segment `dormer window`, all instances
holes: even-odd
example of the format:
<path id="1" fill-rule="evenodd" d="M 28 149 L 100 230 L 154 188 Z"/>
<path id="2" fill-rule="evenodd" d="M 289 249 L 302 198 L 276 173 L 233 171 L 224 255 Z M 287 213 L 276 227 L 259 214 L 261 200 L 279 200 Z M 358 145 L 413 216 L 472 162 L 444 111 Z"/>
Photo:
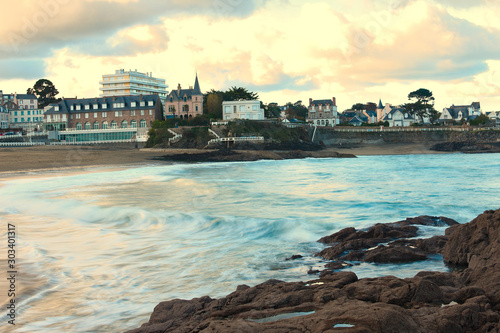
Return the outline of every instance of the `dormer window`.
<path id="1" fill-rule="evenodd" d="M 136 107 L 136 102 L 131 102 L 131 107 Z"/>
<path id="2" fill-rule="evenodd" d="M 170 102 L 173 102 L 173 98 L 171 96 L 170 98 Z"/>
<path id="3" fill-rule="evenodd" d="M 76 110 L 81 110 L 81 105 L 76 105 Z"/>
<path id="4" fill-rule="evenodd" d="M 85 105 L 85 110 L 89 110 L 90 109 L 90 105 L 86 104 L 88 105 Z"/>
<path id="5" fill-rule="evenodd" d="M 145 101 L 141 101 L 140 104 L 141 107 L 145 106 Z"/>
<path id="6" fill-rule="evenodd" d="M 107 104 L 105 103 L 102 104 L 102 109 L 107 109 Z"/>
<path id="7" fill-rule="evenodd" d="M 148 104 L 148 106 L 153 106 L 154 104 L 154 102 L 153 101 L 149 101 Z"/>
<path id="8" fill-rule="evenodd" d="M 99 108 L 98 104 L 94 104 L 93 107 L 93 109 L 98 109 Z"/>
<path id="9" fill-rule="evenodd" d="M 71 105 L 70 107 L 70 111 L 71 109 L 73 111 L 74 109 L 74 105 Z"/>
<path id="10" fill-rule="evenodd" d="M 59 111 L 59 107 L 57 104 L 54 108 L 55 111 Z"/>

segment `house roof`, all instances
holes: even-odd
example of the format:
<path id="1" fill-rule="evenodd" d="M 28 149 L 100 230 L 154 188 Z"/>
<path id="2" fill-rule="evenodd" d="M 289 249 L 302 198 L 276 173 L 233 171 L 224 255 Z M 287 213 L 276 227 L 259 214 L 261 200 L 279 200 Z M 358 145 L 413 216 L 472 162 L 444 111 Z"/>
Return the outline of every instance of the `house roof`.
<path id="1" fill-rule="evenodd" d="M 36 99 L 37 101 L 37 97 L 33 94 L 17 94 L 16 97 L 18 99 Z"/>
<path id="2" fill-rule="evenodd" d="M 333 107 L 333 101 L 329 99 L 325 99 L 321 100 L 313 100 L 311 103 L 311 105 L 332 105 Z"/>
<path id="3" fill-rule="evenodd" d="M 155 94 L 150 95 L 140 95 L 126 96 L 106 97 L 82 99 L 66 99 L 59 102 L 50 104 L 51 108 L 44 114 L 76 113 L 89 112 L 104 112 L 118 110 L 122 111 L 129 110 L 143 109 L 149 105 L 140 106 L 140 102 L 142 101 L 146 102 L 153 101 L 153 106 L 156 106 L 159 101 L 159 96 Z M 123 103 L 125 107 L 114 108 L 112 103 Z M 71 111 L 71 106 L 77 106 L 80 105 L 81 109 L 77 111 L 75 107 Z M 84 105 L 89 105 L 91 109 L 85 110 Z M 131 103 L 136 101 L 136 106 L 132 108 Z M 59 106 L 59 111 L 55 111 L 55 106 Z M 107 108 L 102 108 L 102 104 L 106 104 Z M 97 104 L 97 108 L 93 107 Z"/>
<path id="4" fill-rule="evenodd" d="M 390 119 L 389 116 L 390 115 L 392 116 L 397 112 L 403 113 L 405 121 L 406 119 L 410 120 L 415 118 L 408 112 L 403 108 L 392 108 L 392 110 L 385 115 L 383 119 L 384 120 L 389 120 L 394 119 L 391 117 Z"/>
<path id="5" fill-rule="evenodd" d="M 185 96 L 187 100 L 191 100 L 193 95 L 202 95 L 199 84 L 198 78 L 196 75 L 195 81 L 194 88 L 184 89 L 178 89 L 172 90 L 167 96 L 167 100 L 172 99 L 172 101 L 178 101 L 183 100 Z"/>

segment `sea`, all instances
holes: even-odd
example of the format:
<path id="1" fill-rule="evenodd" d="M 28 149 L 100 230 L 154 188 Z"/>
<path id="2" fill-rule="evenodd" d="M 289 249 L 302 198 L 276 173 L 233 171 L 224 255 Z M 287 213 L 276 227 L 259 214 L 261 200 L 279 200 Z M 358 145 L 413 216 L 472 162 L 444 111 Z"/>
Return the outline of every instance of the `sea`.
<path id="1" fill-rule="evenodd" d="M 253 286 L 270 279 L 289 281 L 307 281 L 317 277 L 306 273 L 310 268 L 321 269 L 326 263 L 313 255 L 325 247 L 317 239 L 348 227 L 363 229 L 378 223 L 393 222 L 421 215 L 446 216 L 464 224 L 486 210 L 500 208 L 500 154 L 429 154 L 423 155 L 363 156 L 355 159 L 314 159 L 248 162 L 170 164 L 158 162 L 132 166 L 73 169 L 0 175 L 0 225 L 3 230 L 0 247 L 2 262 L 0 332 L 121 332 L 138 327 L 147 321 L 157 303 L 178 298 L 189 299 L 206 295 L 215 298 L 224 296 L 243 284 Z M 359 264 L 349 268 L 361 278 L 388 275 L 411 277 L 421 270 L 449 271 L 437 254 L 427 261 L 408 264 Z M 15 265 L 8 269 L 8 228 L 15 230 Z M 443 227 L 421 227 L 419 237 L 445 234 Z M 15 325 L 9 324 L 7 304 L 15 298 Z M 6 296 L 12 281 L 8 281 L 8 271 L 15 271 L 15 297 Z M 291 261 L 284 259 L 299 253 L 303 258 Z"/>

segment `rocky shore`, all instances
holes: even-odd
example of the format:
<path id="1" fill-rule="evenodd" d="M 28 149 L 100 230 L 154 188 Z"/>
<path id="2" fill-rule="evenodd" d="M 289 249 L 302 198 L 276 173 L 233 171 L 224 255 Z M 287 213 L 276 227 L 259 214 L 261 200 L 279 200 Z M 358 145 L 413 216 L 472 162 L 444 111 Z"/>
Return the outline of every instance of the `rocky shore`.
<path id="1" fill-rule="evenodd" d="M 449 152 L 478 153 L 500 153 L 500 130 L 486 130 L 488 131 L 466 132 L 462 133 L 451 140 L 444 142 L 438 143 L 432 146 L 431 149 L 436 151 Z"/>
<path id="2" fill-rule="evenodd" d="M 172 300 L 158 304 L 147 323 L 128 333 L 178 332 L 403 332 L 500 332 L 500 214 L 500 210 L 487 211 L 468 223 L 461 224 L 444 217 L 423 216 L 392 223 L 378 224 L 367 230 L 344 229 L 318 241 L 330 245 L 317 255 L 329 261 L 322 272 L 309 272 L 320 275 L 308 282 L 286 282 L 270 280 L 253 287 L 241 285 L 232 293 L 223 298 L 213 299 L 207 296 L 190 300 Z M 444 261 L 453 267 L 452 272 L 421 272 L 412 278 L 401 279 L 393 276 L 359 279 L 353 272 L 343 272 L 342 268 L 359 261 L 392 263 L 425 260 L 429 254 L 441 253 Z M 438 236 L 427 239 L 415 239 L 419 225 L 434 226 L 448 226 L 444 236 Z M 292 260 L 301 256 L 295 255 L 287 259 Z"/>
<path id="3" fill-rule="evenodd" d="M 222 162 L 245 161 L 270 160 L 299 159 L 311 157 L 312 158 L 355 158 L 356 156 L 352 154 L 347 154 L 324 150 L 314 151 L 292 150 L 279 151 L 259 150 L 237 150 L 222 149 L 218 150 L 215 150 L 203 152 L 195 152 L 189 153 L 185 152 L 176 154 L 172 153 L 155 158 L 153 159 L 159 160 L 185 162 Z"/>

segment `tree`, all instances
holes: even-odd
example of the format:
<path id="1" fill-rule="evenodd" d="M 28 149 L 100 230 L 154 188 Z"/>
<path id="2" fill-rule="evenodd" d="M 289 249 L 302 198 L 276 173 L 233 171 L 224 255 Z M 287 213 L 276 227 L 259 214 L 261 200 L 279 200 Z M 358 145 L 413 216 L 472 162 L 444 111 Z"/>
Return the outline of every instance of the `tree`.
<path id="1" fill-rule="evenodd" d="M 412 92 L 408 95 L 408 99 L 414 101 L 405 105 L 406 110 L 415 117 L 420 118 L 421 122 L 426 117 L 430 119 L 436 120 L 435 115 L 436 117 L 437 112 L 434 108 L 434 99 L 432 92 L 427 89 L 421 88 Z"/>
<path id="2" fill-rule="evenodd" d="M 256 100 L 259 98 L 258 94 L 253 92 L 249 92 L 246 88 L 240 87 L 231 87 L 228 91 L 224 92 L 224 96 L 223 97 L 224 101 L 228 101 L 247 100 Z"/>
<path id="3" fill-rule="evenodd" d="M 51 103 L 55 103 L 61 100 L 60 98 L 56 99 L 56 95 L 59 93 L 54 84 L 50 80 L 46 79 L 40 79 L 34 84 L 33 88 L 27 88 L 27 94 L 33 94 L 38 98 L 38 102 L 39 108 L 43 108 Z"/>
<path id="4" fill-rule="evenodd" d="M 352 110 L 364 110 L 365 107 L 364 104 L 360 103 L 357 103 L 353 105 L 351 109 Z"/>
<path id="5" fill-rule="evenodd" d="M 222 118 L 222 96 L 216 93 L 209 93 L 206 99 L 207 109 L 207 114 L 208 114 L 210 118 Z"/>

